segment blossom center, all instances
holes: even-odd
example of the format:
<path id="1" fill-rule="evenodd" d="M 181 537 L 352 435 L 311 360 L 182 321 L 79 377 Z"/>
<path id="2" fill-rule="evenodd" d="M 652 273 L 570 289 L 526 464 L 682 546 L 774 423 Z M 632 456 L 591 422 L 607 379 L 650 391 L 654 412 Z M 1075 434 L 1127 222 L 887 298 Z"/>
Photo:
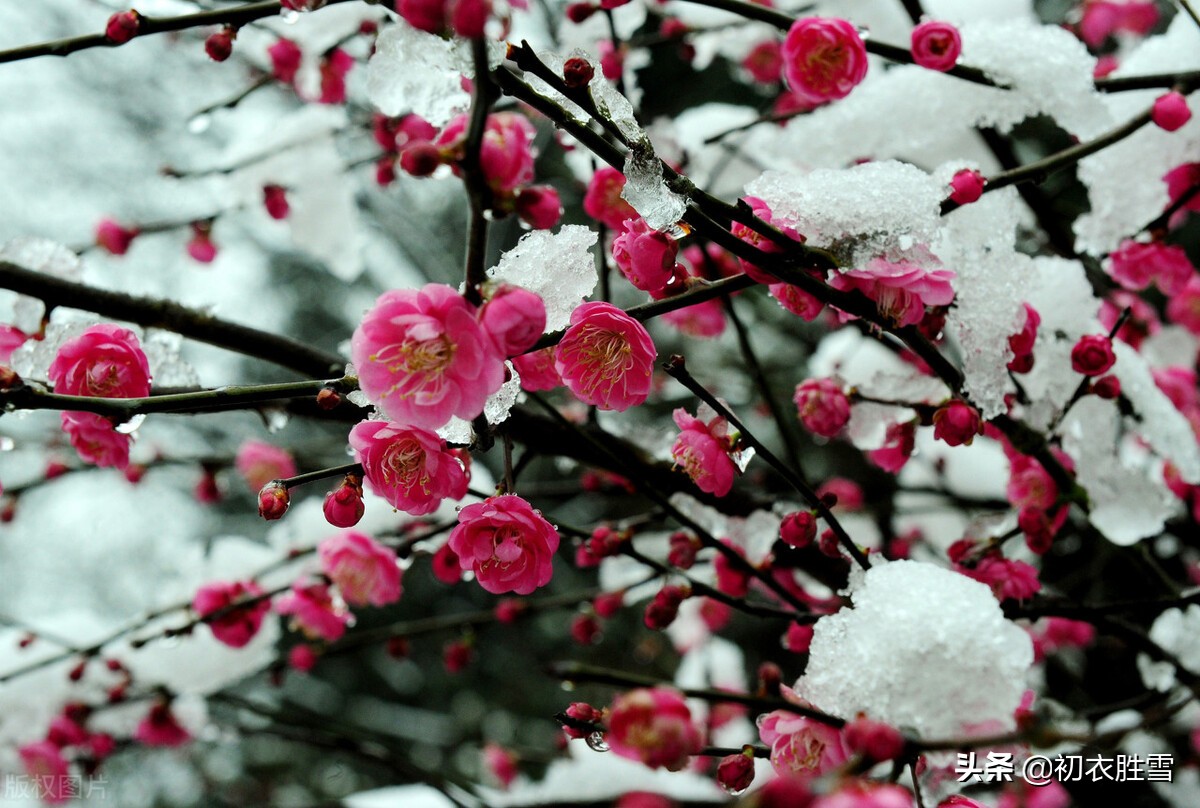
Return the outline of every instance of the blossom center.
<path id="1" fill-rule="evenodd" d="M 383 464 L 383 472 L 388 485 L 397 484 L 407 491 L 419 485 L 424 493 L 429 494 L 429 476 L 425 467 L 425 451 L 414 439 L 406 439 L 394 444 L 386 453 Z"/>
<path id="2" fill-rule="evenodd" d="M 605 329 L 588 329 L 581 339 L 578 350 L 581 363 L 587 368 L 583 381 L 584 390 L 591 391 L 602 385 L 610 388 L 627 374 L 633 367 L 631 346 L 625 336 L 619 332 Z"/>

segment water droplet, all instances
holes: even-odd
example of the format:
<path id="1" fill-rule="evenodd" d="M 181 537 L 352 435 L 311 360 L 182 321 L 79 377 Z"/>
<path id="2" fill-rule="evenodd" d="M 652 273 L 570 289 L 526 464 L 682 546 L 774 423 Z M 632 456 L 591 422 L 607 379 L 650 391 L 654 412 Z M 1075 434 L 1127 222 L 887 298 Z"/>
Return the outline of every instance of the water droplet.
<path id="1" fill-rule="evenodd" d="M 586 738 L 586 742 L 589 747 L 595 751 L 600 752 L 605 752 L 609 751 L 609 747 L 606 742 L 604 733 L 598 731 L 592 733 Z"/>
<path id="2" fill-rule="evenodd" d="M 187 125 L 188 131 L 193 134 L 201 134 L 208 130 L 213 120 L 209 114 L 205 113 L 194 116 L 190 119 Z"/>
<path id="3" fill-rule="evenodd" d="M 281 431 L 290 422 L 290 415 L 285 411 L 278 408 L 270 408 L 262 410 L 262 416 L 268 432 L 273 434 Z"/>
<path id="4" fill-rule="evenodd" d="M 573 681 L 565 680 L 561 682 L 560 686 L 562 690 L 568 692 L 573 692 L 575 689 L 575 685 Z"/>
<path id="5" fill-rule="evenodd" d="M 0 436 L 0 452 L 12 451 L 16 445 L 13 439 L 7 436 Z"/>
<path id="6" fill-rule="evenodd" d="M 118 433 L 125 434 L 133 434 L 140 426 L 146 418 L 146 414 L 137 414 L 132 417 L 115 428 Z"/>
<path id="7" fill-rule="evenodd" d="M 281 17 L 285 24 L 295 24 L 301 13 L 293 9 L 284 9 L 281 13 Z"/>

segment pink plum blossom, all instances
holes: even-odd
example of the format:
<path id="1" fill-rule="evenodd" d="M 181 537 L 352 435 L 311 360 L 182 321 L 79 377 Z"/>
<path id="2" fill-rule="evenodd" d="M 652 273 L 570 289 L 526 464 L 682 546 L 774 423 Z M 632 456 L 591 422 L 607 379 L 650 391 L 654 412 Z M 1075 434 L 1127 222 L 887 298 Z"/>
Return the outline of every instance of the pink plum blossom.
<path id="1" fill-rule="evenodd" d="M 268 53 L 272 66 L 272 74 L 279 81 L 286 84 L 292 84 L 301 65 L 303 53 L 299 45 L 295 42 L 286 38 L 281 38 L 268 49 Z"/>
<path id="2" fill-rule="evenodd" d="M 291 590 L 276 599 L 274 606 L 276 613 L 291 616 L 293 625 L 311 639 L 323 639 L 330 642 L 335 641 L 344 634 L 346 625 L 350 619 L 350 614 L 343 604 L 335 601 L 327 584 L 305 584 L 295 583 Z"/>
<path id="3" fill-rule="evenodd" d="M 639 761 L 651 768 L 665 768 L 671 771 L 679 771 L 687 765 L 691 756 L 700 750 L 703 738 L 693 721 L 691 713 L 681 692 L 665 687 L 637 689 L 620 695 L 613 702 L 608 722 L 607 742 L 611 750 L 619 756 Z"/>
<path id="4" fill-rule="evenodd" d="M 777 710 L 758 717 L 759 738 L 771 749 L 770 762 L 775 771 L 782 776 L 793 775 L 809 778 L 824 774 L 844 764 L 850 758 L 850 753 L 839 730 L 831 726 L 786 710 Z"/>
<path id="5" fill-rule="evenodd" d="M 904 467 L 914 451 L 916 425 L 914 421 L 890 423 L 886 430 L 884 444 L 880 447 L 866 452 L 869 461 L 880 468 L 893 474 L 897 473 Z"/>
<path id="6" fill-rule="evenodd" d="M 707 423 L 679 408 L 673 412 L 674 421 L 681 431 L 670 451 L 674 462 L 686 472 L 700 490 L 719 496 L 727 495 L 738 471 L 729 454 L 731 443 L 726 419 L 716 415 Z"/>
<path id="7" fill-rule="evenodd" d="M 508 284 L 501 284 L 492 290 L 487 301 L 480 311 L 480 323 L 484 331 L 493 339 L 498 353 L 505 357 L 523 354 L 533 346 L 541 336 L 546 326 L 546 315 L 545 304 L 540 296 L 526 289 Z"/>
<path id="8" fill-rule="evenodd" d="M 248 644 L 259 631 L 270 608 L 270 600 L 263 597 L 265 591 L 254 581 L 218 582 L 206 584 L 196 591 L 191 607 L 207 624 L 217 640 L 233 648 L 241 648 Z M 243 606 L 234 606 L 240 602 L 254 599 L 254 602 Z"/>
<path id="9" fill-rule="evenodd" d="M 602 409 L 624 411 L 645 401 L 650 391 L 656 349 L 647 331 L 642 325 L 620 309 L 606 302 L 588 302 L 580 305 L 572 313 L 569 327 L 556 348 L 555 359 L 557 370 L 566 385 L 577 398 Z"/>
<path id="10" fill-rule="evenodd" d="M 989 586 L 999 601 L 1008 599 L 1023 600 L 1033 596 L 1041 589 L 1037 569 L 1028 563 L 993 555 L 989 555 L 982 558 L 974 568 L 959 569 L 962 573 Z"/>
<path id="11" fill-rule="evenodd" d="M 358 372 L 361 390 L 394 421 L 426 429 L 438 429 L 455 416 L 471 421 L 482 412 L 486 398 L 503 384 L 506 369 L 493 341 L 478 324 L 475 309 L 448 285 L 428 284 L 420 290 L 392 290 L 382 294 L 354 332 L 351 343 L 351 358 Z"/>
<path id="12" fill-rule="evenodd" d="M 556 189 L 550 186 L 530 186 L 521 190 L 515 199 L 515 211 L 522 221 L 534 229 L 549 229 L 558 223 L 563 213 L 563 209 L 559 193 Z"/>
<path id="13" fill-rule="evenodd" d="M 1176 295 L 1182 292 L 1196 271 L 1182 248 L 1155 241 L 1145 243 L 1126 238 L 1111 255 L 1106 269 L 1109 275 L 1126 289 L 1138 291 L 1147 288 L 1153 280 L 1166 295 Z"/>
<path id="14" fill-rule="evenodd" d="M 777 254 L 782 252 L 784 247 L 754 228 L 739 222 L 734 222 L 730 229 L 731 233 L 747 243 L 768 254 Z M 748 196 L 743 199 L 756 217 L 765 223 L 780 228 L 782 233 L 793 240 L 803 242 L 803 237 L 790 227 L 784 227 L 773 221 L 773 214 L 767 203 L 756 197 Z M 742 270 L 757 282 L 770 285 L 779 284 L 779 279 L 746 260 L 738 258 Z"/>
<path id="15" fill-rule="evenodd" d="M 447 447 L 446 441 L 433 432 L 392 422 L 368 420 L 359 423 L 350 432 L 349 441 L 364 469 L 364 475 L 371 490 L 396 508 L 412 515 L 425 515 L 435 510 L 444 499 L 460 500 L 466 493 L 469 477 L 458 455 Z"/>
<path id="16" fill-rule="evenodd" d="M 805 428 L 817 435 L 830 438 L 836 436 L 850 419 L 850 403 L 840 384 L 831 379 L 810 379 L 798 384 L 794 394 L 794 401 L 798 409 L 799 417 Z"/>
<path id="17" fill-rule="evenodd" d="M 637 212 L 621 196 L 626 180 L 622 172 L 610 167 L 602 167 L 596 171 L 589 182 L 583 201 L 583 207 L 588 216 L 599 221 L 611 230 L 619 232 L 623 229 L 625 221 L 638 218 Z"/>
<path id="18" fill-rule="evenodd" d="M 871 260 L 863 269 L 852 269 L 834 276 L 829 284 L 841 290 L 857 289 L 876 302 L 880 313 L 898 326 L 916 325 L 924 317 L 926 305 L 946 306 L 954 300 L 954 290 L 951 284 L 957 274 L 947 269 L 926 269 L 912 263 L 904 262 L 894 263 L 878 258 Z"/>
<path id="19" fill-rule="evenodd" d="M 678 246 L 675 240 L 665 233 L 651 229 L 640 216 L 624 221 L 624 231 L 617 235 L 612 244 L 613 259 L 623 274 L 636 288 L 653 294 L 663 289 L 671 279 L 675 270 Z"/>
<path id="20" fill-rule="evenodd" d="M 147 746 L 172 747 L 183 745 L 191 740 L 191 734 L 179 724 L 168 703 L 158 702 L 153 705 L 136 727 L 134 735 L 135 740 Z"/>
<path id="21" fill-rule="evenodd" d="M 512 358 L 513 366 L 520 377 L 521 387 L 528 391 L 538 391 L 549 390 L 562 385 L 562 381 L 555 364 L 555 347 L 551 346 L 537 351 L 522 354 Z"/>
<path id="22" fill-rule="evenodd" d="M 68 764 L 59 748 L 48 740 L 43 740 L 24 745 L 17 750 L 26 776 L 37 789 L 36 793 L 46 802 L 52 804 L 60 804 L 72 798 L 73 794 L 69 789 L 70 783 Z"/>
<path id="23" fill-rule="evenodd" d="M 1171 322 L 1181 325 L 1193 334 L 1200 334 L 1200 277 L 1192 277 L 1178 295 L 1173 296 L 1167 303 L 1167 315 Z"/>
<path id="24" fill-rule="evenodd" d="M 845 98 L 864 78 L 868 68 L 867 54 L 862 38 L 852 24 L 843 19 L 810 17 L 797 20 L 788 31 L 782 49 L 784 75 L 792 92 L 806 101 L 820 103 Z"/>
<path id="25" fill-rule="evenodd" d="M 962 49 L 961 37 L 956 27 L 944 21 L 927 21 L 916 25 L 911 36 L 911 50 L 915 64 L 933 70 L 943 72 L 951 69 L 957 61 Z"/>
<path id="26" fill-rule="evenodd" d="M 297 468 L 289 451 L 258 440 L 247 440 L 240 445 L 235 457 L 234 467 L 246 481 L 251 489 L 257 491 L 273 480 L 290 478 L 297 474 Z"/>
<path id="27" fill-rule="evenodd" d="M 1125 32 L 1137 35 L 1144 35 L 1150 32 L 1159 21 L 1159 13 L 1155 3 L 1150 0 L 1134 0 L 1130 2 L 1116 2 L 1112 0 L 1086 0 L 1083 9 L 1083 15 L 1078 28 L 1081 39 L 1092 48 L 1097 48 L 1110 36 L 1118 32 Z"/>
<path id="28" fill-rule="evenodd" d="M 553 574 L 553 556 L 559 545 L 558 531 L 524 499 L 516 495 L 506 494 L 464 507 L 458 514 L 458 524 L 450 534 L 448 545 L 458 557 L 462 569 L 473 571 L 481 587 L 492 594 L 511 592 L 524 596 L 549 582 Z"/>
<path id="29" fill-rule="evenodd" d="M 399 599 L 401 592 L 401 574 L 395 552 L 365 534 L 353 531 L 344 531 L 321 542 L 317 548 L 322 571 L 338 588 L 339 593 L 347 603 L 357 606 L 384 606 Z"/>
<path id="30" fill-rule="evenodd" d="M 72 411 L 61 413 L 60 420 L 63 431 L 67 434 L 69 441 L 81 459 L 98 467 L 124 469 L 128 467 L 131 436 L 116 431 L 111 421 L 102 416 L 93 413 Z"/>
<path id="31" fill-rule="evenodd" d="M 518 187 L 528 185 L 534 179 L 534 162 L 533 141 L 537 131 L 524 115 L 513 112 L 500 112 L 488 115 L 479 156 L 479 167 L 492 191 L 499 194 L 513 193 Z M 434 141 L 435 145 L 445 148 L 458 147 L 465 143 L 469 121 L 469 116 L 463 113 L 450 122 Z"/>
<path id="32" fill-rule="evenodd" d="M 150 371 L 147 358 L 133 332 L 112 324 L 100 324 L 88 328 L 78 336 L 65 342 L 59 349 L 47 372 L 55 393 L 78 396 L 116 398 L 145 397 L 150 393 Z"/>

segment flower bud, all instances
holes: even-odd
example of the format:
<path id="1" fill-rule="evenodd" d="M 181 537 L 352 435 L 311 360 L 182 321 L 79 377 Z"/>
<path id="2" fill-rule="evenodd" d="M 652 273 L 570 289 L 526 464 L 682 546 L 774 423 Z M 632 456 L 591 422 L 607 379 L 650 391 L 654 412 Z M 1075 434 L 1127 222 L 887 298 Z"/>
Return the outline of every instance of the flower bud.
<path id="1" fill-rule="evenodd" d="M 565 86 L 575 89 L 584 87 L 589 84 L 594 76 L 594 68 L 588 60 L 580 57 L 574 57 L 567 60 L 563 66 L 563 74 Z"/>
<path id="2" fill-rule="evenodd" d="M 136 228 L 126 228 L 111 219 L 103 219 L 97 224 L 95 232 L 96 245 L 113 255 L 124 255 L 128 250 L 132 242 L 141 232 Z"/>
<path id="3" fill-rule="evenodd" d="M 919 24 L 914 28 L 911 38 L 911 51 L 916 64 L 928 69 L 944 72 L 953 68 L 962 50 L 961 36 L 955 26 L 943 21 L 927 21 Z"/>
<path id="4" fill-rule="evenodd" d="M 1158 126 L 1166 131 L 1171 132 L 1178 130 L 1188 122 L 1192 116 L 1188 103 L 1182 94 L 1176 91 L 1171 91 L 1157 98 L 1153 105 L 1151 115 L 1152 121 Z"/>
<path id="5" fill-rule="evenodd" d="M 696 538 L 683 531 L 677 531 L 670 536 L 667 563 L 677 568 L 686 570 L 694 565 L 701 544 Z"/>
<path id="6" fill-rule="evenodd" d="M 548 229 L 557 224 L 561 217 L 563 210 L 558 191 L 551 186 L 531 186 L 521 190 L 515 201 L 515 209 L 520 219 L 534 229 Z"/>
<path id="7" fill-rule="evenodd" d="M 602 593 L 593 599 L 593 608 L 598 616 L 605 619 L 613 617 L 620 609 L 623 605 L 624 591 L 620 591 Z"/>
<path id="8" fill-rule="evenodd" d="M 1116 360 L 1111 341 L 1107 336 L 1095 335 L 1084 335 L 1073 348 L 1071 354 L 1072 367 L 1075 372 L 1088 376 L 1099 376 L 1107 372 L 1114 365 Z"/>
<path id="9" fill-rule="evenodd" d="M 281 220 L 287 217 L 290 211 L 290 206 L 286 194 L 286 189 L 282 186 L 270 184 L 263 187 L 263 194 L 264 206 L 269 216 L 274 219 Z"/>
<path id="10" fill-rule="evenodd" d="M 938 409 L 933 415 L 934 433 L 935 439 L 941 440 L 950 446 L 971 445 L 975 436 L 983 434 L 984 424 L 979 412 L 973 407 L 960 400 L 953 400 Z"/>
<path id="11" fill-rule="evenodd" d="M 411 144 L 400 154 L 400 166 L 407 173 L 416 177 L 425 177 L 431 175 L 442 163 L 442 155 L 440 149 L 432 143 L 425 141 L 419 141 Z"/>
<path id="12" fill-rule="evenodd" d="M 458 640 L 447 644 L 443 650 L 443 663 L 447 672 L 453 674 L 461 672 L 472 660 L 474 655 L 470 642 L 466 640 Z"/>
<path id="13" fill-rule="evenodd" d="M 259 493 L 259 515 L 266 520 L 276 520 L 281 518 L 287 510 L 290 503 L 290 495 L 288 489 L 281 481 L 276 480 L 270 482 L 263 486 Z"/>
<path id="14" fill-rule="evenodd" d="M 342 399 L 340 394 L 331 387 L 325 387 L 316 395 L 316 405 L 322 410 L 327 411 L 332 410 L 341 404 Z"/>
<path id="15" fill-rule="evenodd" d="M 644 622 L 647 627 L 653 630 L 661 630 L 667 628 L 677 617 L 679 608 L 684 599 L 690 596 L 690 590 L 682 586 L 675 586 L 669 585 L 661 588 L 646 608 L 644 614 Z"/>
<path id="16" fill-rule="evenodd" d="M 341 528 L 351 527 L 359 522 L 364 514 L 364 507 L 361 482 L 355 475 L 348 474 L 340 486 L 326 496 L 323 508 L 325 518 L 331 525 Z"/>
<path id="17" fill-rule="evenodd" d="M 965 205 L 977 201 L 982 195 L 985 184 L 984 177 L 977 170 L 964 169 L 957 172 L 950 181 L 951 191 L 950 200 L 959 205 Z"/>
<path id="18" fill-rule="evenodd" d="M 113 14 L 106 23 L 105 37 L 111 42 L 117 45 L 126 43 L 137 35 L 140 23 L 140 14 L 133 9 Z"/>
<path id="19" fill-rule="evenodd" d="M 587 614 L 578 614 L 572 621 L 570 628 L 571 637 L 578 644 L 584 646 L 593 645 L 601 634 L 601 628 L 599 623 L 593 615 Z"/>
<path id="20" fill-rule="evenodd" d="M 604 717 L 602 711 L 584 702 L 577 702 L 572 704 L 563 712 L 568 721 L 564 723 L 563 730 L 568 737 L 579 739 L 588 736 L 593 730 L 579 725 L 595 725 L 600 723 Z"/>
<path id="21" fill-rule="evenodd" d="M 1103 399 L 1113 400 L 1119 397 L 1121 393 L 1121 384 L 1119 379 L 1113 375 L 1106 375 L 1092 382 L 1091 391 L 1096 395 Z"/>
<path id="22" fill-rule="evenodd" d="M 802 548 L 810 544 L 816 538 L 817 520 L 816 515 L 811 511 L 796 511 L 785 516 L 780 526 L 780 536 L 785 543 L 798 548 Z"/>
<path id="23" fill-rule="evenodd" d="M 207 54 L 214 62 L 225 62 L 232 54 L 235 32 L 230 28 L 226 28 L 211 35 L 205 40 L 205 50 Z"/>
<path id="24" fill-rule="evenodd" d="M 751 747 L 746 747 L 746 751 L 724 757 L 720 762 L 717 769 L 717 782 L 724 790 L 732 794 L 738 794 L 746 790 L 753 781 L 755 773 L 753 751 Z"/>

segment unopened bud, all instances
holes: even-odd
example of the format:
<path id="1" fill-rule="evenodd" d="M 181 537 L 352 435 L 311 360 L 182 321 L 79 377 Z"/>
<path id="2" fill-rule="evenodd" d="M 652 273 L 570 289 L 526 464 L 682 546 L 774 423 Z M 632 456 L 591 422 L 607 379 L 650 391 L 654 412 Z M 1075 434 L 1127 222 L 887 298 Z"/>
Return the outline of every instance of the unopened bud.
<path id="1" fill-rule="evenodd" d="M 140 16 L 137 11 L 129 10 L 113 14 L 108 20 L 105 31 L 105 37 L 111 42 L 118 45 L 126 43 L 137 35 L 140 23 Z"/>
<path id="2" fill-rule="evenodd" d="M 266 520 L 276 520 L 281 518 L 288 509 L 290 502 L 290 495 L 286 486 L 280 481 L 276 480 L 266 484 L 259 492 L 259 515 Z"/>
<path id="3" fill-rule="evenodd" d="M 563 73 L 564 81 L 567 87 L 575 89 L 587 86 L 594 76 L 594 68 L 588 60 L 580 57 L 574 57 L 567 60 L 563 66 Z"/>
<path id="4" fill-rule="evenodd" d="M 405 148 L 400 156 L 400 163 L 402 170 L 415 177 L 425 177 L 430 175 L 442 164 L 442 157 L 440 149 L 429 141 L 418 141 Z"/>
<path id="5" fill-rule="evenodd" d="M 333 527 L 346 528 L 351 527 L 360 521 L 365 511 L 361 483 L 357 476 L 348 473 L 340 486 L 325 497 L 323 512 L 326 519 Z"/>
<path id="6" fill-rule="evenodd" d="M 746 747 L 743 752 L 726 756 L 720 761 L 717 771 L 717 782 L 723 789 L 732 794 L 738 794 L 746 790 L 753 781 L 755 773 L 753 751 L 752 747 Z"/>
<path id="7" fill-rule="evenodd" d="M 205 42 L 205 50 L 207 54 L 214 62 L 225 62 L 232 54 L 235 32 L 230 28 L 226 28 L 221 31 L 210 35 Z"/>

